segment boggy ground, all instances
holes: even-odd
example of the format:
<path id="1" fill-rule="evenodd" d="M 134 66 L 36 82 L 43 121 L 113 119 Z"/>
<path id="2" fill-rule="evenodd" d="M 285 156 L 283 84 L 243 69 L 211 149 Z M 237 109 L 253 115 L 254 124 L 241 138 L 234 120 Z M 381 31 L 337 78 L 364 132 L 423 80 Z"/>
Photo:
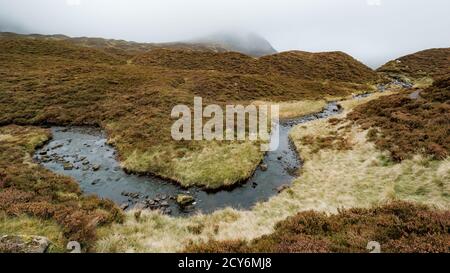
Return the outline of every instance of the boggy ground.
<path id="1" fill-rule="evenodd" d="M 0 116 L 0 125 L 16 124 L 21 125 L 86 125 L 99 126 L 107 131 L 109 142 L 116 146 L 124 168 L 134 172 L 150 173 L 174 180 L 185 186 L 194 185 L 214 189 L 235 183 L 248 177 L 263 157 L 258 146 L 243 142 L 176 142 L 171 139 L 170 128 L 173 121 L 170 117 L 172 107 L 178 104 L 193 105 L 193 96 L 202 96 L 205 104 L 247 104 L 257 100 L 273 102 L 312 100 L 341 97 L 373 89 L 372 83 L 378 78 L 376 73 L 344 53 L 325 53 L 317 54 L 298 52 L 273 55 L 256 60 L 241 54 L 225 52 L 213 53 L 205 48 L 177 49 L 157 49 L 148 53 L 152 46 L 114 41 L 112 48 L 108 43 L 90 39 L 74 40 L 58 37 L 54 37 L 1 35 L 0 40 Z M 189 64 L 203 62 L 203 54 L 208 54 L 208 62 L 201 67 L 179 66 L 169 62 L 174 56 L 183 57 L 174 60 Z M 238 67 L 254 62 L 261 63 L 265 68 L 258 64 L 254 70 L 244 71 Z M 317 70 L 302 73 L 304 65 L 317 66 Z M 158 61 L 167 60 L 163 63 L 149 62 L 155 53 Z M 303 111 L 320 111 L 316 106 Z M 229 168 L 217 168 L 218 161 L 222 165 Z M 230 54 L 238 57 L 230 59 Z"/>
<path id="2" fill-rule="evenodd" d="M 418 154 L 409 159 L 398 162 L 391 160 L 389 152 L 380 150 L 367 138 L 368 130 L 360 127 L 346 117 L 351 110 L 359 105 L 373 101 L 380 97 L 394 95 L 390 92 L 376 94 L 367 98 L 340 102 L 345 110 L 341 115 L 328 119 L 314 121 L 295 127 L 291 133 L 291 137 L 304 162 L 299 177 L 293 181 L 292 186 L 266 202 L 258 203 L 252 210 L 242 211 L 231 209 L 225 209 L 209 215 L 200 214 L 187 218 L 172 218 L 153 212 L 144 212 L 138 220 L 134 217 L 133 212 L 127 213 L 124 224 L 114 224 L 99 231 L 101 237 L 96 246 L 96 252 L 167 252 L 193 250 L 210 251 L 342 251 L 362 251 L 369 240 L 380 240 L 387 245 L 387 251 L 416 251 L 406 246 L 418 246 L 417 251 L 443 251 L 442 245 L 448 242 L 448 231 L 439 224 L 449 225 L 445 220 L 448 216 L 448 212 L 433 212 L 435 207 L 444 210 L 450 210 L 450 162 L 449 158 L 437 160 L 425 155 Z M 297 233 L 296 219 L 311 219 L 310 229 L 317 231 L 317 235 Z M 430 225 L 422 229 L 423 221 L 408 230 L 412 215 L 417 212 L 419 216 L 431 217 L 437 221 L 426 222 Z M 324 145 L 319 151 L 314 143 L 302 141 L 306 137 L 312 138 L 317 136 L 334 138 L 329 145 Z M 350 226 L 335 237 L 326 232 L 345 223 L 349 219 L 362 222 Z M 426 230 L 433 230 L 436 242 L 436 249 L 426 244 Z M 334 214 L 343 208 L 370 208 L 374 206 L 371 210 L 358 209 L 347 211 L 340 215 L 327 217 L 321 213 Z M 428 205 L 433 209 L 401 203 L 382 205 L 400 200 Z M 364 224 L 365 221 L 387 225 L 384 230 L 371 228 Z M 351 148 L 343 148 L 339 145 L 332 145 L 335 141 L 339 143 L 342 139 L 351 144 Z M 302 248 L 295 243 L 310 242 L 309 247 Z M 352 236 L 353 226 L 363 233 Z M 261 244 L 259 248 L 251 246 L 254 239 Z M 425 232 L 414 235 L 416 228 Z M 283 223 L 275 225 L 289 217 L 294 217 Z M 396 226 L 398 218 L 404 225 Z M 295 217 L 300 212 L 311 210 L 317 212 L 301 213 Z M 286 237 L 280 238 L 280 233 L 286 233 Z M 312 247 L 317 242 L 317 248 Z M 331 225 L 328 230 L 327 223 Z M 220 243 L 216 241 L 233 243 Z"/>

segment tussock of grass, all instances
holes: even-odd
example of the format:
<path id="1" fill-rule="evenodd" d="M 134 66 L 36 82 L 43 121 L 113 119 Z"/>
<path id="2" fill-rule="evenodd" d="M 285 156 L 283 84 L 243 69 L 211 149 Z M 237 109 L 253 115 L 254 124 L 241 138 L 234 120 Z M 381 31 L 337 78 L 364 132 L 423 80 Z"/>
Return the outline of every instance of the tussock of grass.
<path id="1" fill-rule="evenodd" d="M 154 152 L 148 152 L 141 154 L 135 150 L 123 163 L 123 167 L 127 169 L 139 172 L 146 172 L 157 173 L 163 177 L 179 182 L 183 187 L 196 186 L 203 187 L 209 189 L 216 189 L 229 186 L 246 179 L 251 176 L 256 167 L 263 158 L 263 154 L 260 150 L 260 144 L 249 142 L 234 142 L 230 144 L 222 144 L 214 141 L 198 143 L 200 150 L 178 149 L 171 147 L 160 147 Z"/>
<path id="2" fill-rule="evenodd" d="M 300 140 L 307 135 L 325 135 L 338 130 L 343 124 L 334 124 L 324 120 L 317 120 L 294 128 L 291 136 L 304 162 L 300 176 L 295 180 L 290 188 L 265 202 L 257 204 L 252 210 L 244 211 L 225 209 L 209 215 L 198 215 L 187 218 L 173 218 L 153 212 L 143 213 L 140 222 L 136 222 L 131 211 L 123 225 L 114 225 L 101 231 L 101 238 L 97 244 L 97 251 L 167 252 L 182 251 L 185 246 L 213 240 L 221 241 L 232 240 L 250 240 L 272 233 L 276 223 L 296 214 L 300 211 L 312 210 L 329 213 L 336 213 L 339 208 L 369 207 L 393 200 L 403 200 L 432 205 L 444 209 L 450 209 L 449 185 L 450 177 L 450 160 L 434 161 L 429 158 L 420 156 L 395 164 L 389 161 L 389 155 L 376 149 L 366 138 L 367 132 L 355 126 L 348 127 L 345 136 L 353 141 L 353 149 L 339 151 L 328 149 L 312 153 L 312 147 Z M 378 94 L 373 97 L 350 102 L 341 102 L 354 108 L 358 103 L 364 103 L 387 94 Z M 338 118 L 343 119 L 348 112 L 344 112 Z M 202 224 L 201 228 L 191 228 Z"/>

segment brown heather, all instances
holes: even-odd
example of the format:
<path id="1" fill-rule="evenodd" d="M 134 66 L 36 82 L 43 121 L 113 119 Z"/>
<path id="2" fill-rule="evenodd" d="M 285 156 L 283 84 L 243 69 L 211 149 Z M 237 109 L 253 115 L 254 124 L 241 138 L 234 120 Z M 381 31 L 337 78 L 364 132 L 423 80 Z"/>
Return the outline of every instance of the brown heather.
<path id="1" fill-rule="evenodd" d="M 450 76 L 436 81 L 434 85 L 421 92 L 419 98 L 415 99 L 409 97 L 409 94 L 398 94 L 381 98 L 355 108 L 353 112 L 348 115 L 348 118 L 354 121 L 364 129 L 373 128 L 369 131 L 368 138 L 375 143 L 378 148 L 390 151 L 392 159 L 399 161 L 409 158 L 415 154 L 420 153 L 430 155 L 436 159 L 444 159 L 450 155 Z"/>
<path id="2" fill-rule="evenodd" d="M 190 252 L 206 252 L 210 253 L 221 252 L 275 252 L 279 253 L 306 252 L 310 253 L 333 252 L 370 252 L 366 248 L 369 241 L 376 241 L 380 243 L 382 252 L 415 252 L 449 252 L 450 240 L 450 212 L 435 210 L 425 206 L 402 202 L 392 203 L 368 209 L 348 209 L 339 211 L 338 214 L 333 215 L 312 211 L 301 212 L 277 224 L 273 233 L 248 242 L 240 240 L 230 241 L 211 241 L 201 244 L 191 244 L 183 251 Z"/>
<path id="3" fill-rule="evenodd" d="M 420 51 L 391 61 L 380 67 L 377 71 L 391 75 L 403 75 L 410 79 L 418 79 L 428 77 L 435 79 L 442 77 L 449 73 L 450 73 L 450 48 L 437 48 Z"/>

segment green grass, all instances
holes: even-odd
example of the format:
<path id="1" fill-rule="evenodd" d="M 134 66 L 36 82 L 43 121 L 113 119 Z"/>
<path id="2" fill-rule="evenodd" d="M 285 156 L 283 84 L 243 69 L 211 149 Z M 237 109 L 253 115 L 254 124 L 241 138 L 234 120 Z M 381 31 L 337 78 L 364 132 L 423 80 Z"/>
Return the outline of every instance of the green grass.
<path id="1" fill-rule="evenodd" d="M 23 215 L 12 217 L 0 212 L 0 235 L 26 235 L 43 236 L 48 238 L 52 243 L 47 251 L 50 252 L 66 252 L 65 246 L 68 240 L 64 236 L 61 227 L 55 222 L 51 220 L 44 220 L 39 218 L 31 217 Z"/>
<path id="2" fill-rule="evenodd" d="M 122 164 L 124 168 L 139 172 L 147 172 L 156 173 L 163 177 L 171 179 L 180 183 L 183 187 L 198 186 L 210 189 L 217 189 L 231 186 L 236 183 L 244 180 L 251 176 L 256 167 L 263 158 L 263 154 L 260 150 L 258 143 L 244 142 L 234 142 L 226 145 L 216 142 L 207 142 L 205 141 L 198 144 L 202 150 L 176 149 L 169 150 L 167 147 L 157 147 L 154 152 L 148 152 L 141 154 L 135 150 Z"/>

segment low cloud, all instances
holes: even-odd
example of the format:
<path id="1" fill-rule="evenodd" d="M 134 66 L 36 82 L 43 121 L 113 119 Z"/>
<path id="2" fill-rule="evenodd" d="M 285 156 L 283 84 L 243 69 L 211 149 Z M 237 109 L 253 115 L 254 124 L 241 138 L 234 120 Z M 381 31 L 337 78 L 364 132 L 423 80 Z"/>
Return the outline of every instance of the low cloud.
<path id="1" fill-rule="evenodd" d="M 255 32 L 268 39 L 277 50 L 292 50 L 321 51 L 338 50 L 345 51 L 374 68 L 390 59 L 426 48 L 450 46 L 450 18 L 447 13 L 450 9 L 450 1 L 446 0 L 300 0 L 226 0 L 219 1 L 199 0 L 58 0 L 0 0 L 0 30 L 28 33 L 63 34 L 71 36 L 88 36 L 123 39 L 144 42 L 162 42 L 188 40 L 226 29 Z"/>

